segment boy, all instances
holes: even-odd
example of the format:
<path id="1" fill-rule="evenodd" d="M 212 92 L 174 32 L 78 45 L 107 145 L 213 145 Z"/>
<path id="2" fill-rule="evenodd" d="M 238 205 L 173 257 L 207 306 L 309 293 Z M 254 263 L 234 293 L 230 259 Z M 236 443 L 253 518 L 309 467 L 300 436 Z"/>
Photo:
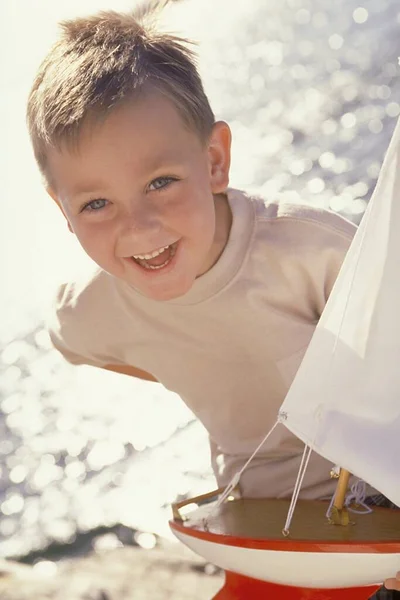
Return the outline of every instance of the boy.
<path id="1" fill-rule="evenodd" d="M 28 121 L 34 152 L 48 191 L 62 211 L 70 229 L 99 268 L 85 281 L 62 285 L 50 329 L 54 346 L 73 364 L 88 364 L 161 383 L 179 394 L 206 427 L 210 435 L 212 463 L 219 485 L 228 484 L 272 425 L 316 326 L 354 233 L 354 226 L 335 214 L 313 208 L 265 201 L 228 188 L 231 136 L 227 123 L 215 121 L 191 55 L 182 39 L 159 33 L 130 16 L 110 12 L 65 23 L 62 37 L 45 60 L 34 83 L 28 106 Z M 240 480 L 244 495 L 290 497 L 302 454 L 302 443 L 283 428 L 276 430 Z M 329 477 L 332 464 L 313 453 L 302 489 L 303 498 L 317 498 L 332 494 L 335 484 Z"/>

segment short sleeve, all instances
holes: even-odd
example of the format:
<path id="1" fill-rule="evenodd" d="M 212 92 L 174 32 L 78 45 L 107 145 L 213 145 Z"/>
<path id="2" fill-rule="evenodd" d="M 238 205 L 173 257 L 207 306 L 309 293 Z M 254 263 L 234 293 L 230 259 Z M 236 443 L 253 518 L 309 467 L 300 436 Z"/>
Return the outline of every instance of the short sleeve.
<path id="1" fill-rule="evenodd" d="M 313 318 L 318 321 L 325 307 L 357 228 L 353 223 L 337 213 L 318 207 L 302 204 L 280 202 L 268 206 L 270 228 L 268 232 L 268 242 L 273 248 L 276 267 L 283 275 L 286 285 L 286 295 L 277 296 L 275 301 L 282 307 L 308 319 Z"/>
<path id="2" fill-rule="evenodd" d="M 326 212 L 321 222 L 317 225 L 318 231 L 316 234 L 316 244 L 314 253 L 309 255 L 309 267 L 311 275 L 314 280 L 315 287 L 318 304 L 318 312 L 320 316 L 330 295 L 356 231 L 356 226 L 339 215 L 334 213 Z"/>
<path id="3" fill-rule="evenodd" d="M 336 236 L 335 243 L 331 246 L 329 259 L 327 265 L 325 280 L 325 299 L 327 302 L 342 265 L 352 241 L 356 228 L 352 226 L 347 235 L 340 231 Z"/>
<path id="4" fill-rule="evenodd" d="M 107 346 L 107 340 L 102 333 L 102 329 L 96 324 L 102 319 L 96 317 L 96 303 L 94 299 L 90 300 L 78 292 L 74 284 L 62 284 L 58 290 L 52 307 L 50 316 L 47 321 L 47 327 L 51 341 L 56 350 L 60 352 L 67 361 L 75 365 L 83 364 L 102 367 L 108 364 L 123 364 L 121 360 L 110 352 Z"/>

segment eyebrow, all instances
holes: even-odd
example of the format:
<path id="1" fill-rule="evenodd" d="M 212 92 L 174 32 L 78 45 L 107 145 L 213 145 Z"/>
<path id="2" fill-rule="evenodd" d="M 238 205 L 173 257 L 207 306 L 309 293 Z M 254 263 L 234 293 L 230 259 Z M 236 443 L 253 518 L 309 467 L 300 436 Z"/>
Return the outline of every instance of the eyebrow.
<path id="1" fill-rule="evenodd" d="M 73 198 L 86 194 L 95 194 L 97 189 L 98 190 L 104 189 L 104 187 L 97 184 L 93 185 L 90 185 L 84 184 L 81 186 L 77 185 L 77 186 L 72 188 L 71 191 L 71 195 Z"/>
<path id="2" fill-rule="evenodd" d="M 181 161 L 179 157 L 170 155 L 166 153 L 158 153 L 157 155 L 143 162 L 142 174 L 151 174 L 160 169 L 170 169 L 177 168 Z M 70 190 L 73 198 L 86 194 L 94 194 L 101 193 L 100 190 L 105 191 L 106 185 L 102 185 L 97 182 L 93 182 L 93 185 L 85 183 L 81 185 L 78 184 Z"/>

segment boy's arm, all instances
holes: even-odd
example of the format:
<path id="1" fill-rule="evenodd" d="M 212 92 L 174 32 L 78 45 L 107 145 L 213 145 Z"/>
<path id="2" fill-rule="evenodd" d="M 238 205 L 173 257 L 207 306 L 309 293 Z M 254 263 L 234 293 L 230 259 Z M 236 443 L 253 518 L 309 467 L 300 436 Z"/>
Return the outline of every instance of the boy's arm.
<path id="1" fill-rule="evenodd" d="M 117 365 L 107 364 L 107 365 L 100 367 L 114 372 L 120 373 L 139 378 L 140 379 L 149 381 L 158 382 L 152 375 L 138 368 L 128 365 Z"/>

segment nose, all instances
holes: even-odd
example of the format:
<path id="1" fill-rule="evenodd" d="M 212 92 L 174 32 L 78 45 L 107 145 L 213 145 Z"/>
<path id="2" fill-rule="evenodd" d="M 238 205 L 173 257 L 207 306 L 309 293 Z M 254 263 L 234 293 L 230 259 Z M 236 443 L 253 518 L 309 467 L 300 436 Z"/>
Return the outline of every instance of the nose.
<path id="1" fill-rule="evenodd" d="M 162 228 L 160 217 L 155 207 L 149 202 L 143 202 L 138 205 L 130 207 L 129 211 L 124 212 L 121 216 L 120 231 L 120 236 L 121 242 L 136 240 L 148 240 L 156 237 Z"/>

